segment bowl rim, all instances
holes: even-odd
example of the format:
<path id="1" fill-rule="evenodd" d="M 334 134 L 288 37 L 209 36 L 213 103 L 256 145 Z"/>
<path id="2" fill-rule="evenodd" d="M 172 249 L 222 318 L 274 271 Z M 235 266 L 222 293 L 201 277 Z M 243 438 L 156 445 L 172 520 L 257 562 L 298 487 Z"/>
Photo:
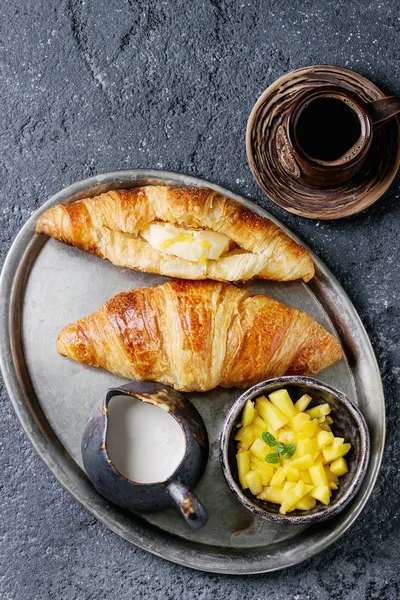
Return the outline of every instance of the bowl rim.
<path id="1" fill-rule="evenodd" d="M 249 388 L 239 396 L 230 409 L 226 417 L 220 441 L 220 462 L 223 473 L 228 486 L 241 504 L 254 515 L 268 521 L 279 523 L 289 523 L 296 525 L 318 522 L 329 519 L 339 514 L 356 495 L 360 488 L 366 474 L 370 455 L 370 436 L 366 421 L 360 409 L 347 395 L 332 386 L 312 377 L 291 375 L 278 377 L 263 381 Z M 306 514 L 297 514 L 292 516 L 272 513 L 262 508 L 245 495 L 243 491 L 236 482 L 232 474 L 229 462 L 228 453 L 229 443 L 233 425 L 248 399 L 252 399 L 262 393 L 270 387 L 283 385 L 294 385 L 302 383 L 313 389 L 328 392 L 335 396 L 346 408 L 356 422 L 358 427 L 364 434 L 360 436 L 361 450 L 361 458 L 357 469 L 356 476 L 346 492 L 337 502 L 327 505 L 325 510 L 315 514 L 308 514 L 308 510 L 303 512 Z"/>

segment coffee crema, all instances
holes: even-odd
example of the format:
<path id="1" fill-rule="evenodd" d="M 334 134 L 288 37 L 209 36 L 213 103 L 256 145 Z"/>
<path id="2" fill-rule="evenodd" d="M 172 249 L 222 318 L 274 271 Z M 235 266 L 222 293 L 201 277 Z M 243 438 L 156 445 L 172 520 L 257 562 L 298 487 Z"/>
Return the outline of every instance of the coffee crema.
<path id="1" fill-rule="evenodd" d="M 339 94 L 327 93 L 306 103 L 298 116 L 294 125 L 294 131 L 295 141 L 300 151 L 309 159 L 319 164 L 326 165 L 339 165 L 347 162 L 357 156 L 365 144 L 365 127 L 364 116 L 355 103 Z"/>

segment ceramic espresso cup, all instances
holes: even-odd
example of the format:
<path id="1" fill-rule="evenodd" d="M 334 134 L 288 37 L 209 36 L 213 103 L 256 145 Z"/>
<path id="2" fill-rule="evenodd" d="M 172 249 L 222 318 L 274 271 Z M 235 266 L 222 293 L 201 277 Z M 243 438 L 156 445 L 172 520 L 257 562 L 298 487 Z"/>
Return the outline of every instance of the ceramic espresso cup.
<path id="1" fill-rule="evenodd" d="M 87 422 L 81 444 L 82 458 L 87 475 L 97 491 L 107 499 L 123 508 L 142 511 L 156 511 L 172 506 L 176 506 L 190 527 L 199 528 L 205 525 L 208 519 L 207 512 L 192 491 L 202 476 L 207 463 L 209 447 L 207 434 L 204 422 L 196 409 L 187 399 L 170 387 L 150 382 L 133 382 L 117 388 L 107 390 L 103 399 L 94 409 Z M 184 456 L 174 471 L 167 479 L 145 483 L 134 481 L 124 476 L 115 466 L 109 454 L 107 434 L 109 427 L 109 403 L 115 396 L 131 396 L 137 400 L 151 404 L 159 409 L 167 412 L 180 426 L 185 442 Z"/>
<path id="2" fill-rule="evenodd" d="M 336 86 L 322 86 L 316 90 L 304 92 L 292 105 L 277 129 L 275 141 L 277 156 L 282 167 L 291 178 L 311 187 L 330 187 L 337 186 L 352 178 L 363 166 L 368 156 L 375 129 L 382 123 L 400 112 L 400 101 L 393 97 L 389 97 L 365 104 L 360 97 L 344 88 Z"/>

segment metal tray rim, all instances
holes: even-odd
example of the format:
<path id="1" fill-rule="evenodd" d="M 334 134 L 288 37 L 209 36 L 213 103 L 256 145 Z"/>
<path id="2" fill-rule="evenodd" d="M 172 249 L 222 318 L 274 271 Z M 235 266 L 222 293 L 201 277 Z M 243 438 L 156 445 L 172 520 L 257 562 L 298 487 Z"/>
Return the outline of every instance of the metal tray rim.
<path id="1" fill-rule="evenodd" d="M 193 544 L 180 540 L 172 553 L 171 536 L 146 523 L 138 525 L 134 535 L 129 536 L 124 532 L 122 520 L 127 516 L 120 510 L 120 524 L 104 507 L 79 467 L 67 457 L 59 440 L 51 440 L 43 429 L 27 403 L 27 391 L 23 389 L 15 364 L 11 332 L 12 308 L 17 281 L 24 276 L 24 255 L 34 232 L 34 225 L 38 216 L 51 206 L 87 189 L 117 180 L 134 181 L 141 178 L 160 179 L 179 184 L 209 187 L 236 200 L 256 212 L 267 217 L 279 225 L 294 239 L 307 247 L 297 236 L 266 211 L 254 203 L 222 187 L 196 177 L 166 171 L 139 169 L 116 171 L 99 175 L 74 183 L 55 194 L 32 215 L 16 237 L 5 260 L 0 279 L 0 296 L 3 302 L 0 318 L 0 331 L 3 341 L 0 351 L 0 365 L 7 390 L 17 417 L 36 451 L 62 486 L 92 514 L 116 533 L 138 546 L 156 555 L 181 565 L 208 572 L 231 574 L 253 574 L 273 571 L 299 563 L 317 554 L 345 533 L 363 509 L 374 487 L 380 468 L 385 438 L 385 409 L 383 389 L 378 366 L 369 338 L 353 305 L 337 280 L 317 256 L 308 248 L 316 264 L 320 279 L 329 281 L 337 296 L 345 303 L 349 316 L 363 334 L 364 351 L 368 355 L 367 360 L 377 376 L 375 383 L 381 405 L 382 417 L 380 440 L 374 460 L 370 461 L 369 472 L 366 478 L 367 484 L 352 510 L 332 532 L 304 548 L 300 559 L 296 553 L 288 560 L 274 562 L 274 555 L 263 559 L 261 551 L 259 557 L 250 558 L 250 552 L 243 551 L 244 556 L 239 561 L 234 558 L 242 553 L 233 549 L 230 556 L 225 556 L 219 552 L 217 547 L 206 547 L 201 554 L 191 551 Z M 143 534 L 143 529 L 148 529 L 151 536 Z M 160 535 L 154 544 L 154 532 Z M 311 287 L 320 285 L 314 281 Z M 245 558 L 246 553 L 250 561 Z"/>

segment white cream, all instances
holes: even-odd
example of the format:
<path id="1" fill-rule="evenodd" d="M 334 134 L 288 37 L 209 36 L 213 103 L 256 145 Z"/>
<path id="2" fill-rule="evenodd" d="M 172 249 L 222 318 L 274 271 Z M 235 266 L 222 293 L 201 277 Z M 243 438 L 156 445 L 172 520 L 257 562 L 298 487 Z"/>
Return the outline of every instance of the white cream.
<path id="1" fill-rule="evenodd" d="M 109 402 L 109 426 L 107 436 L 107 447 L 109 456 L 116 469 L 123 475 L 131 480 L 142 483 L 148 483 L 162 481 L 171 476 L 181 462 L 185 452 L 185 438 L 180 426 L 168 412 L 160 408 L 133 398 L 129 396 L 116 396 Z"/>
<path id="2" fill-rule="evenodd" d="M 222 254 L 229 249 L 229 238 L 223 234 L 208 229 L 204 230 L 186 229 L 182 227 L 178 227 L 170 223 L 158 222 L 150 224 L 140 232 L 141 236 L 155 249 L 190 261 L 199 262 L 205 262 L 205 260 L 218 260 Z"/>

